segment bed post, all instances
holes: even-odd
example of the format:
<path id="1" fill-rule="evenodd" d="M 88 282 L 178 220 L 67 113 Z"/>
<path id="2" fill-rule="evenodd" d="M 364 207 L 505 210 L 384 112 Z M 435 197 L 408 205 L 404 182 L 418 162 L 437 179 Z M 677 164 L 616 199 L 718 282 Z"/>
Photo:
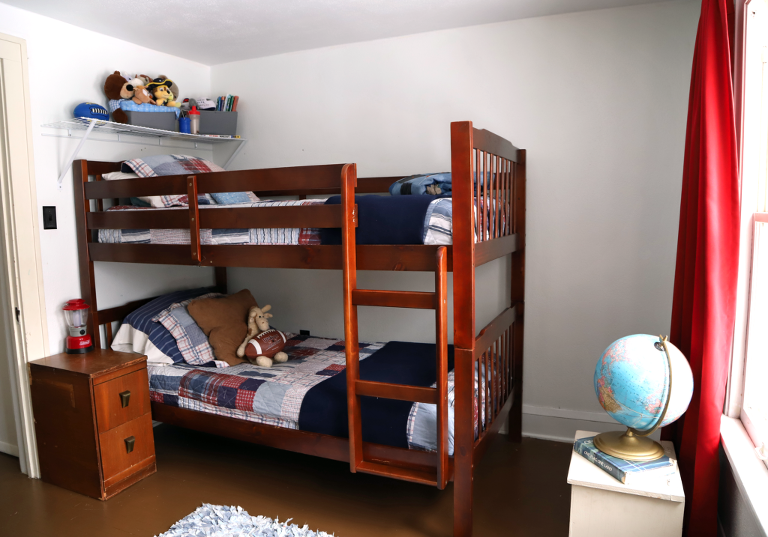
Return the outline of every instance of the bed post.
<path id="1" fill-rule="evenodd" d="M 361 416 L 358 396 L 356 392 L 356 382 L 359 378 L 359 352 L 357 307 L 353 304 L 352 293 L 357 287 L 356 236 L 355 224 L 357 219 L 355 204 L 355 188 L 357 184 L 356 164 L 346 164 L 341 173 L 342 245 L 343 267 L 343 299 L 346 366 L 348 425 L 350 471 L 355 473 L 363 460 L 363 452 L 361 430 Z"/>
<path id="2" fill-rule="evenodd" d="M 526 214 L 526 150 L 518 150 L 518 161 L 515 166 L 514 187 L 514 232 L 518 236 L 517 250 L 512 254 L 511 287 L 511 306 L 516 308 L 516 315 L 513 327 L 513 357 L 514 362 L 513 383 L 513 404 L 510 412 L 508 425 L 510 441 L 521 442 L 522 434 L 523 351 L 524 318 L 525 272 Z"/>
<path id="3" fill-rule="evenodd" d="M 87 160 L 76 160 L 73 164 L 73 180 L 75 204 L 76 230 L 78 250 L 79 272 L 81 296 L 91 308 L 91 314 L 88 319 L 88 330 L 92 337 L 94 348 L 101 348 L 101 341 L 98 318 L 98 309 L 96 295 L 93 263 L 90 258 L 88 247 L 90 232 L 87 227 L 87 215 L 90 211 L 90 203 L 85 196 L 85 186 L 88 181 L 88 175 Z"/>
<path id="4" fill-rule="evenodd" d="M 453 122 L 451 126 L 451 161 L 453 184 L 453 215 L 454 327 L 455 384 L 454 483 L 454 537 L 471 537 L 472 531 L 474 429 L 474 399 L 475 290 L 474 194 L 473 163 L 473 127 L 471 122 Z"/>
<path id="5" fill-rule="evenodd" d="M 215 287 L 218 292 L 223 294 L 227 294 L 228 290 L 227 275 L 227 267 L 215 267 L 214 271 L 215 277 Z"/>

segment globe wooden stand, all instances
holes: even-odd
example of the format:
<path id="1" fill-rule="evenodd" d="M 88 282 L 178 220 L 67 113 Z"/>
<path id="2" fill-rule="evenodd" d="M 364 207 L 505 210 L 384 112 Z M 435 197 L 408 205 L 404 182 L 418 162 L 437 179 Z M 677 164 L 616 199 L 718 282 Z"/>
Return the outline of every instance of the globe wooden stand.
<path id="1" fill-rule="evenodd" d="M 667 337 L 659 336 L 660 341 L 654 345 L 662 347 L 666 355 L 669 373 L 669 384 L 665 404 L 661 414 L 652 428 L 646 431 L 640 431 L 630 427 L 626 432 L 615 431 L 598 434 L 594 439 L 594 444 L 597 449 L 611 456 L 626 460 L 637 461 L 649 461 L 656 460 L 664 456 L 663 447 L 657 442 L 648 438 L 662 423 L 666 415 L 670 402 L 672 390 L 672 367 L 671 358 L 667 346 Z"/>

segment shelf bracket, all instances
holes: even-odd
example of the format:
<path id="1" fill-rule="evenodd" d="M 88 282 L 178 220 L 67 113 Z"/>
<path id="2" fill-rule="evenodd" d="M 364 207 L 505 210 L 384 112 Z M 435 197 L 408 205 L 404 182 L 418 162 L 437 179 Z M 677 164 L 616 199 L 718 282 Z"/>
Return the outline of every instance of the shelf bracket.
<path id="1" fill-rule="evenodd" d="M 79 153 L 83 146 L 93 129 L 96 123 L 95 121 L 91 120 L 88 127 L 73 153 L 68 160 L 61 173 L 59 177 L 57 182 L 59 191 L 62 189 L 62 184 L 64 177 L 71 168 L 73 162 Z"/>
<path id="2" fill-rule="evenodd" d="M 241 138 L 240 142 L 226 163 L 223 167 L 226 170 L 228 170 L 230 165 L 239 153 L 243 147 L 247 142 L 247 140 Z"/>

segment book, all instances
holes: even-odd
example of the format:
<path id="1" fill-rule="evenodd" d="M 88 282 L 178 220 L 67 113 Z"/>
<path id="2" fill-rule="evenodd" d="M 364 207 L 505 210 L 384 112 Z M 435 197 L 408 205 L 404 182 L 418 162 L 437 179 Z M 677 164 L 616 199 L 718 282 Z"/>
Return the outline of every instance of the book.
<path id="1" fill-rule="evenodd" d="M 667 453 L 659 459 L 652 461 L 629 461 L 611 456 L 597 449 L 594 444 L 594 437 L 585 437 L 574 441 L 574 451 L 622 483 L 629 485 L 635 485 L 651 479 L 657 479 L 676 473 L 676 460 Z"/>
<path id="2" fill-rule="evenodd" d="M 237 110 L 237 106 L 239 98 L 239 96 L 234 96 L 232 110 L 234 112 L 238 111 Z"/>

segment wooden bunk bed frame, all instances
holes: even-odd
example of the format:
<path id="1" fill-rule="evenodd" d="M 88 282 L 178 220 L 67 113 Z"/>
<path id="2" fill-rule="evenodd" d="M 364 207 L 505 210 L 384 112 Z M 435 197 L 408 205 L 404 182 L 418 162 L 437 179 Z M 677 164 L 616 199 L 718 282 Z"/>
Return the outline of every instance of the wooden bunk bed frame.
<path id="1" fill-rule="evenodd" d="M 75 161 L 74 170 L 77 233 L 82 297 L 93 307 L 89 327 L 96 345 L 101 345 L 101 325 L 109 342 L 112 338 L 112 326 L 151 298 L 100 311 L 97 306 L 94 261 L 214 266 L 217 289 L 227 292 L 226 267 L 343 269 L 349 439 L 255 423 L 151 402 L 153 420 L 277 448 L 351 463 L 350 471 L 371 473 L 444 488 L 450 480 L 454 482 L 454 536 L 472 535 L 473 470 L 507 416 L 510 441 L 521 440 L 525 258 L 526 152 L 489 131 L 474 129 L 471 122 L 451 123 L 451 157 L 453 200 L 453 245 L 355 245 L 357 215 L 354 194 L 385 192 L 398 177 L 357 178 L 355 164 L 311 166 L 103 181 L 102 174 L 120 170 L 120 162 Z M 437 388 L 429 388 L 362 381 L 359 377 L 357 306 L 375 306 L 432 309 L 436 311 L 436 344 Z M 431 453 L 362 442 L 359 399 L 362 395 L 436 404 L 438 413 L 437 453 Z M 200 245 L 200 229 L 342 227 L 342 245 Z M 477 334 L 475 322 L 475 267 L 507 255 L 512 255 L 511 304 Z M 197 193 L 252 191 L 261 196 L 327 194 L 341 194 L 342 204 L 281 207 L 198 209 Z M 378 291 L 357 289 L 356 270 L 435 271 L 435 292 Z M 191 245 L 111 244 L 96 242 L 98 229 L 149 229 L 190 229 Z M 454 420 L 454 457 L 448 457 L 447 334 L 447 275 L 453 270 L 455 391 Z M 188 193 L 189 210 L 104 211 L 104 200 Z"/>

